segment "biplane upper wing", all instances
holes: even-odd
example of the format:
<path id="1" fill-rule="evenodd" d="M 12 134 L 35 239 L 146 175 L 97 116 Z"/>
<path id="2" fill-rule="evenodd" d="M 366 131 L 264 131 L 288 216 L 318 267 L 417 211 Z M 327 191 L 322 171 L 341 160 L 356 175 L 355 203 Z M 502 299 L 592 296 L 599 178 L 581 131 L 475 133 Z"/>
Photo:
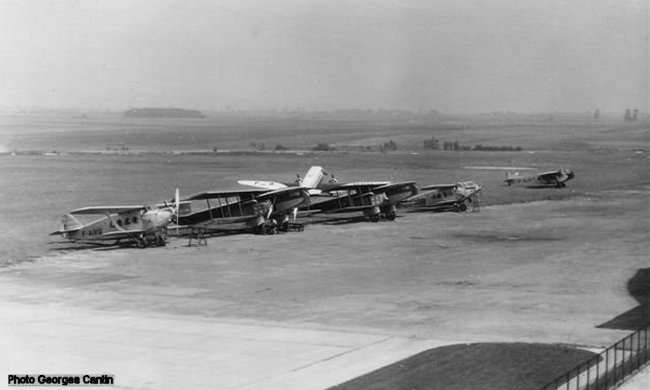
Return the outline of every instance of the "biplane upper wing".
<path id="1" fill-rule="evenodd" d="M 244 180 L 238 180 L 238 184 L 249 186 L 271 190 L 275 190 L 289 187 L 287 185 L 282 183 L 271 181 Z"/>
<path id="2" fill-rule="evenodd" d="M 308 188 L 304 187 L 286 187 L 284 188 L 283 188 L 271 191 L 262 191 L 262 193 L 256 197 L 258 198 L 256 199 L 265 199 L 271 197 L 277 196 L 290 193 L 297 191 L 304 192 L 308 191 Z"/>
<path id="3" fill-rule="evenodd" d="M 420 192 L 421 191 L 438 190 L 454 189 L 457 185 L 458 184 L 433 184 L 435 185 L 431 185 L 423 187 L 419 187 Z"/>
<path id="4" fill-rule="evenodd" d="M 539 180 L 551 183 L 557 180 L 557 178 L 561 176 L 561 172 L 558 170 L 554 171 L 552 171 L 540 173 L 536 175 L 538 180 Z"/>
<path id="5" fill-rule="evenodd" d="M 213 199 L 247 195 L 251 198 L 270 192 L 268 190 L 256 189 L 242 189 L 240 190 L 214 191 L 208 191 L 199 193 L 183 198 L 182 201 L 202 200 L 209 199 Z"/>
<path id="6" fill-rule="evenodd" d="M 330 186 L 328 186 L 326 191 L 331 192 L 344 191 L 348 191 L 360 188 L 373 188 L 373 189 L 387 185 L 392 184 L 389 182 L 352 182 L 348 183 L 342 183 Z"/>
<path id="7" fill-rule="evenodd" d="M 376 193 L 380 192 L 384 192 L 391 197 L 397 194 L 404 193 L 406 192 L 407 194 L 399 196 L 403 199 L 409 196 L 417 194 L 417 189 L 415 186 L 415 181 L 411 181 L 407 182 L 391 182 L 376 186 L 372 187 L 372 191 Z M 410 194 L 407 193 L 410 192 Z"/>
<path id="8" fill-rule="evenodd" d="M 74 210 L 70 212 L 70 214 L 81 215 L 89 215 L 112 214 L 119 214 L 138 210 L 142 210 L 145 206 L 140 205 L 138 206 L 96 206 L 86 207 Z"/>

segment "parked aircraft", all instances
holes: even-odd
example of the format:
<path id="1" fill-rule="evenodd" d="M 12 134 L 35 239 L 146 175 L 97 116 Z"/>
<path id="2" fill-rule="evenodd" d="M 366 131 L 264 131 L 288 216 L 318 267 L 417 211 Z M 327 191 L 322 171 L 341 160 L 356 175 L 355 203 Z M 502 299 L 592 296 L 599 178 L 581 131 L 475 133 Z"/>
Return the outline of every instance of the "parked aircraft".
<path id="1" fill-rule="evenodd" d="M 475 207 L 478 205 L 478 195 L 482 188 L 477 184 L 471 181 L 466 182 L 459 182 L 455 184 L 448 184 L 432 185 L 420 188 L 418 194 L 410 197 L 401 203 L 401 206 L 415 210 L 440 211 L 458 211 L 456 212 L 466 211 L 469 203 Z"/>
<path id="2" fill-rule="evenodd" d="M 205 200 L 207 207 L 199 211 L 184 210 L 178 217 L 178 227 L 192 229 L 199 237 L 208 232 L 252 230 L 260 234 L 273 233 L 275 229 L 288 230 L 289 216 L 299 206 L 309 202 L 309 195 L 306 188 L 298 187 L 290 187 L 272 191 L 260 190 L 209 191 L 193 195 L 183 199 L 183 202 Z"/>
<path id="3" fill-rule="evenodd" d="M 396 205 L 400 202 L 417 193 L 417 189 L 414 182 L 391 183 L 381 182 L 355 182 L 335 185 L 328 187 L 327 193 L 334 195 L 328 196 L 324 193 L 311 203 L 308 211 L 329 214 L 355 212 L 360 211 L 372 221 L 376 222 L 382 217 L 393 221 L 396 217 Z"/>
<path id="4" fill-rule="evenodd" d="M 309 206 L 302 206 L 300 210 L 325 213 L 329 214 L 338 213 L 361 212 L 373 221 L 378 221 L 382 216 L 390 220 L 394 220 L 396 216 L 396 205 L 401 201 L 417 193 L 415 182 L 393 183 L 387 181 L 339 183 L 332 173 L 330 180 L 324 181 L 326 174 L 321 166 L 312 166 L 303 180 L 298 180 L 294 183 L 284 183 L 250 180 L 239 180 L 239 184 L 247 185 L 271 189 L 300 184 L 303 187 L 307 187 L 312 198 Z"/>
<path id="5" fill-rule="evenodd" d="M 574 178 L 574 172 L 567 168 L 560 168 L 559 170 L 541 173 L 535 175 L 525 176 L 519 176 L 518 172 L 513 175 L 506 171 L 506 177 L 503 182 L 510 186 L 514 184 L 532 187 L 550 187 L 562 188 L 566 186 L 565 182 Z"/>
<path id="6" fill-rule="evenodd" d="M 64 216 L 62 229 L 51 233 L 51 235 L 60 235 L 72 242 L 97 243 L 101 241 L 113 241 L 120 243 L 124 240 L 134 243 L 141 248 L 151 245 L 161 246 L 165 245 L 166 228 L 175 218 L 178 208 L 178 189 L 173 204 L 165 204 L 138 206 L 101 206 L 87 207 L 74 210 Z M 88 223 L 82 223 L 77 217 L 82 215 L 103 216 Z"/>

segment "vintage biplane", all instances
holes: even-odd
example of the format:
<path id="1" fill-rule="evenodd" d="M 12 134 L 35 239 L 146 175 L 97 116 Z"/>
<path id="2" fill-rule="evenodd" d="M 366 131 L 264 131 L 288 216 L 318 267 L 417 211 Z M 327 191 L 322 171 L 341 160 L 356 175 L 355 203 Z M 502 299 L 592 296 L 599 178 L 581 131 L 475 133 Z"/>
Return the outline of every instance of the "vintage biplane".
<path id="1" fill-rule="evenodd" d="M 391 183 L 387 182 L 356 182 L 331 185 L 318 196 L 312 196 L 312 201 L 308 208 L 300 208 L 302 210 L 327 214 L 334 214 L 356 212 L 361 212 L 373 222 L 379 221 L 383 217 L 389 220 L 395 220 L 398 203 L 418 193 L 414 182 Z"/>
<path id="2" fill-rule="evenodd" d="M 378 221 L 382 216 L 389 220 L 394 220 L 396 216 L 396 207 L 399 202 L 417 193 L 417 189 L 414 182 L 392 183 L 387 181 L 365 182 L 339 183 L 332 174 L 329 180 L 325 181 L 326 174 L 321 166 L 312 166 L 304 179 L 300 179 L 293 183 L 282 183 L 254 180 L 239 180 L 239 184 L 271 189 L 282 188 L 293 185 L 300 185 L 309 189 L 311 200 L 309 205 L 305 205 L 300 208 L 301 212 L 313 214 L 313 213 L 336 214 L 361 212 L 372 221 Z"/>
<path id="3" fill-rule="evenodd" d="M 118 244 L 126 242 L 135 244 L 142 249 L 150 245 L 163 246 L 166 242 L 166 230 L 170 223 L 175 219 L 178 208 L 178 189 L 175 198 L 172 204 L 165 203 L 161 204 L 138 206 L 98 206 L 86 207 L 74 210 L 64 216 L 61 229 L 51 233 L 50 235 L 60 235 L 71 242 L 90 243 L 99 243 L 107 241 L 112 241 Z M 80 219 L 89 217 L 93 218 L 89 222 L 83 223 Z"/>
<path id="4" fill-rule="evenodd" d="M 222 191 L 209 191 L 196 194 L 182 199 L 182 203 L 191 202 L 190 207 L 182 207 L 178 219 L 178 228 L 189 228 L 192 232 L 190 237 L 195 236 L 199 239 L 199 243 L 203 242 L 206 234 L 222 232 L 252 231 L 261 234 L 273 233 L 277 230 L 288 230 L 290 215 L 295 213 L 299 206 L 309 202 L 309 195 L 306 188 L 298 187 L 289 187 L 276 190 L 244 190 Z M 201 209 L 193 206 L 197 201 L 206 201 L 205 205 Z"/>
<path id="5" fill-rule="evenodd" d="M 466 182 L 459 182 L 455 184 L 446 184 L 432 185 L 419 188 L 419 193 L 411 197 L 400 203 L 400 206 L 413 210 L 434 211 L 454 211 L 459 212 L 467 210 L 470 204 L 473 210 L 478 210 L 479 201 L 478 196 L 482 188 L 477 184 L 471 181 Z"/>
<path id="6" fill-rule="evenodd" d="M 561 167 L 559 170 L 546 172 L 533 175 L 521 176 L 517 173 L 513 174 L 506 172 L 506 176 L 503 182 L 509 186 L 512 185 L 520 185 L 534 188 L 549 187 L 562 188 L 566 186 L 565 182 L 574 178 L 574 172 L 570 169 Z"/>

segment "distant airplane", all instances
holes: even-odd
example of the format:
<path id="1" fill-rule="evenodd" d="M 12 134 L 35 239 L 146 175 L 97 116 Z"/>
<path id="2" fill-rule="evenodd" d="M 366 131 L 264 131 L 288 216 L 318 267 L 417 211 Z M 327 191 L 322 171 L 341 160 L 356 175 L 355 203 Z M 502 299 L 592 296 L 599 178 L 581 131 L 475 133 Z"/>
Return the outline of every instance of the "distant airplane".
<path id="1" fill-rule="evenodd" d="M 49 235 L 60 235 L 72 242 L 95 243 L 102 241 L 114 241 L 119 244 L 124 240 L 134 243 L 141 248 L 151 245 L 164 246 L 167 227 L 175 217 L 178 209 L 178 189 L 173 204 L 163 204 L 139 206 L 101 206 L 87 207 L 74 210 L 64 216 L 61 229 Z M 76 217 L 82 215 L 104 216 L 89 223 L 83 223 Z"/>
<path id="2" fill-rule="evenodd" d="M 288 231 L 289 217 L 300 206 L 309 202 L 309 195 L 306 188 L 298 187 L 289 187 L 271 191 L 263 190 L 209 191 L 193 195 L 183 199 L 182 202 L 189 202 L 201 200 L 206 200 L 206 208 L 199 211 L 192 211 L 191 207 L 183 209 L 178 218 L 179 228 L 189 228 L 195 232 L 201 242 L 203 235 L 210 232 L 239 231 L 249 230 L 261 234 L 274 233 L 276 229 Z"/>
<path id="3" fill-rule="evenodd" d="M 468 205 L 472 205 L 476 208 L 478 205 L 478 195 L 482 189 L 479 185 L 471 181 L 466 182 L 459 182 L 455 184 L 448 184 L 432 185 L 420 188 L 418 194 L 412 196 L 400 203 L 400 206 L 414 210 L 439 211 L 454 211 L 459 212 L 467 210 Z"/>
<path id="4" fill-rule="evenodd" d="M 503 182 L 509 186 L 515 184 L 530 187 L 547 187 L 564 188 L 566 185 L 566 181 L 573 179 L 575 175 L 573 171 L 567 168 L 560 168 L 559 170 L 541 173 L 535 175 L 521 176 L 517 172 L 513 175 L 506 171 L 506 176 Z"/>

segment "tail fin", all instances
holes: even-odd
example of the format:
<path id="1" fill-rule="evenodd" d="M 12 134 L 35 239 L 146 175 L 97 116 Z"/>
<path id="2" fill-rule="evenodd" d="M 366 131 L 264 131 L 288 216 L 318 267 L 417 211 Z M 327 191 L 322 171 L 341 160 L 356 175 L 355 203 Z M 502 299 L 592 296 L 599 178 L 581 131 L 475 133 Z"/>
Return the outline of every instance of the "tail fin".
<path id="1" fill-rule="evenodd" d="M 63 230 L 66 231 L 71 231 L 78 230 L 83 227 L 83 224 L 71 214 L 66 214 L 63 219 Z"/>
<path id="2" fill-rule="evenodd" d="M 317 188 L 324 176 L 323 172 L 323 168 L 319 166 L 312 166 L 308 171 L 306 175 L 302 181 L 302 186 L 309 188 Z"/>
<path id="3" fill-rule="evenodd" d="M 83 224 L 72 215 L 67 213 L 63 218 L 61 226 L 59 230 L 54 232 L 50 233 L 50 235 L 55 235 L 60 234 L 65 236 L 67 234 L 78 230 L 82 228 Z"/>

